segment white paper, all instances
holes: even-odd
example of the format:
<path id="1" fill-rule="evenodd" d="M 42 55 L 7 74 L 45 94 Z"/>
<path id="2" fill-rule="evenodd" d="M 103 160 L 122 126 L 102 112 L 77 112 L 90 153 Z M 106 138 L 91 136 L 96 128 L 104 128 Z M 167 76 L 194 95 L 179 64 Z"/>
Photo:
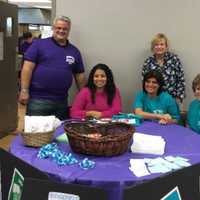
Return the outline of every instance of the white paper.
<path id="1" fill-rule="evenodd" d="M 166 173 L 171 171 L 171 169 L 164 165 L 160 164 L 158 164 L 148 167 L 148 170 L 152 173 Z"/>
<path id="2" fill-rule="evenodd" d="M 45 132 L 51 131 L 57 128 L 61 123 L 61 121 L 57 118 L 54 116 L 25 116 L 25 124 L 24 131 L 28 133 Z"/>
<path id="3" fill-rule="evenodd" d="M 48 200 L 80 200 L 80 197 L 77 195 L 65 193 L 57 192 L 49 192 L 48 196 Z"/>
<path id="4" fill-rule="evenodd" d="M 130 166 L 129 168 L 135 175 L 139 177 L 155 173 L 166 173 L 171 171 L 180 169 L 184 167 L 187 167 L 191 165 L 188 161 L 190 160 L 188 159 L 183 157 L 177 156 L 168 156 L 164 157 L 151 158 L 137 159 L 130 159 Z M 166 158 L 168 159 L 165 159 Z"/>
<path id="5" fill-rule="evenodd" d="M 134 153 L 141 153 L 148 154 L 163 155 L 164 153 L 165 147 L 165 143 L 164 139 L 160 136 L 149 135 L 141 133 L 135 133 L 133 137 L 133 143 L 131 147 L 131 151 Z"/>
<path id="6" fill-rule="evenodd" d="M 140 177 L 145 176 L 150 174 L 147 169 L 145 163 L 143 159 L 130 159 L 130 168 L 129 166 L 130 171 L 131 171 L 138 177 Z"/>

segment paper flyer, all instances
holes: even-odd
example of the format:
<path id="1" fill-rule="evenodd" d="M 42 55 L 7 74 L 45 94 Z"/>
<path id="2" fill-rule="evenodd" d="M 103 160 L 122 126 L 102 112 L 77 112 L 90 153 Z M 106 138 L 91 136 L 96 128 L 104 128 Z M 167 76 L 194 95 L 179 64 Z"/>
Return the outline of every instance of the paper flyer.
<path id="1" fill-rule="evenodd" d="M 77 195 L 65 193 L 57 192 L 49 192 L 48 196 L 48 200 L 80 200 L 80 197 Z"/>

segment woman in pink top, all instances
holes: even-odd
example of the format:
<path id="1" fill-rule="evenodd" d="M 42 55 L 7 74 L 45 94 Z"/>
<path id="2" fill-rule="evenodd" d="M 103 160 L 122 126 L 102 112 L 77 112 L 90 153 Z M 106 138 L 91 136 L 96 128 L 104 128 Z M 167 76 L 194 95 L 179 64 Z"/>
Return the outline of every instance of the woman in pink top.
<path id="1" fill-rule="evenodd" d="M 71 117 L 74 118 L 81 118 L 92 117 L 97 119 L 102 118 L 109 118 L 113 116 L 111 115 L 117 114 L 122 111 L 121 110 L 121 98 L 119 90 L 115 86 L 114 80 L 112 72 L 107 65 L 103 64 L 96 64 L 98 65 L 94 66 L 89 75 L 88 82 L 85 88 L 84 88 L 79 92 L 74 101 L 71 110 Z"/>

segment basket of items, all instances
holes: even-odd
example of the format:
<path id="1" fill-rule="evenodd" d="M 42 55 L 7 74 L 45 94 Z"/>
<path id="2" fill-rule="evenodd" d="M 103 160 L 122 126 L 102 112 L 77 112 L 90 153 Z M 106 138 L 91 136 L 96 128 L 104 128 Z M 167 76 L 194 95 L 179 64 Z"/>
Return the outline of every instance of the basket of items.
<path id="1" fill-rule="evenodd" d="M 40 147 L 44 145 L 52 142 L 53 137 L 56 127 L 60 125 L 61 122 L 54 116 L 25 116 L 25 125 L 24 132 L 21 132 L 21 135 L 23 139 L 24 144 L 27 146 L 36 147 Z"/>
<path id="2" fill-rule="evenodd" d="M 40 147 L 46 144 L 51 143 L 55 130 L 51 130 L 53 131 L 43 132 L 38 132 L 32 133 L 22 132 L 21 134 L 25 145 L 27 146 L 36 147 Z"/>
<path id="3" fill-rule="evenodd" d="M 119 155 L 127 151 L 131 139 L 135 130 L 133 126 L 123 123 L 114 123 L 110 122 L 105 124 L 101 124 L 92 122 L 74 122 L 72 123 L 66 123 L 64 127 L 65 130 L 69 140 L 69 143 L 73 151 L 77 153 L 100 156 L 112 156 Z"/>

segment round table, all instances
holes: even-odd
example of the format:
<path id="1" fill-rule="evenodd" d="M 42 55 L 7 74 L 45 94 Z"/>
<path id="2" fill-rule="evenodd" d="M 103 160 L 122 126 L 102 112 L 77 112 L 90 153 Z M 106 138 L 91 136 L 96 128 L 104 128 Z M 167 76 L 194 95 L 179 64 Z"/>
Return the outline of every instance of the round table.
<path id="1" fill-rule="evenodd" d="M 162 175 L 160 174 L 151 174 L 151 175 L 138 178 L 129 170 L 129 163 L 131 158 L 153 158 L 158 157 L 157 155 L 143 154 L 138 154 L 130 152 L 127 152 L 122 155 L 114 157 L 99 157 L 82 155 L 73 153 L 69 145 L 65 143 L 59 143 L 58 145 L 61 150 L 69 153 L 70 152 L 80 161 L 87 157 L 87 158 L 96 162 L 95 168 L 87 170 L 80 168 L 78 164 L 67 166 L 58 166 L 55 162 L 50 159 L 39 159 L 37 156 L 39 148 L 32 148 L 24 146 L 22 138 L 19 134 L 11 143 L 10 150 L 11 154 L 12 154 L 40 170 L 48 174 L 57 180 L 66 183 L 73 183 L 96 186 L 100 187 L 108 192 L 109 200 L 121 200 L 123 195 L 123 189 L 128 185 L 132 185 L 140 183 L 146 180 L 152 179 Z M 161 125 L 155 122 L 145 122 L 136 128 L 136 131 L 147 134 L 162 136 L 166 142 L 165 152 L 164 156 L 170 155 L 175 156 L 182 156 L 188 158 L 191 164 L 195 164 L 200 162 L 200 153 L 199 149 L 200 145 L 200 135 L 187 128 L 175 124 L 169 125 Z M 63 133 L 64 131 L 63 126 L 61 126 L 56 130 L 55 137 Z"/>

